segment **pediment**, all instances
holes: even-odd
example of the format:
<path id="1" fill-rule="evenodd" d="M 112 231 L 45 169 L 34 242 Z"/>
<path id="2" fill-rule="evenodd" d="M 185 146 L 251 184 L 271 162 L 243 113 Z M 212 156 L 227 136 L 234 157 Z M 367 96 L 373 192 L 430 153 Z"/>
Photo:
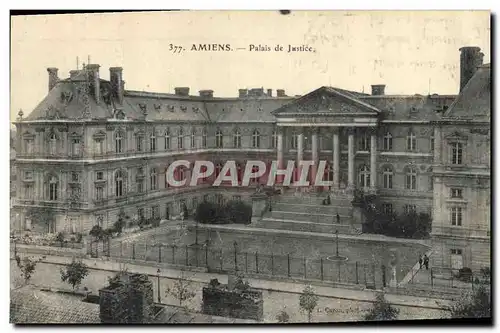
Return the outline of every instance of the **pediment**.
<path id="1" fill-rule="evenodd" d="M 458 131 L 455 131 L 449 134 L 445 137 L 448 140 L 467 140 L 468 136 L 467 135 L 463 133 Z"/>
<path id="2" fill-rule="evenodd" d="M 322 87 L 285 105 L 272 112 L 275 116 L 286 115 L 311 115 L 318 114 L 325 115 L 346 114 L 350 113 L 354 114 L 358 113 L 366 115 L 370 113 L 375 116 L 379 114 L 380 110 L 371 105 L 364 102 L 357 98 L 353 95 L 344 91 L 329 87 Z"/>

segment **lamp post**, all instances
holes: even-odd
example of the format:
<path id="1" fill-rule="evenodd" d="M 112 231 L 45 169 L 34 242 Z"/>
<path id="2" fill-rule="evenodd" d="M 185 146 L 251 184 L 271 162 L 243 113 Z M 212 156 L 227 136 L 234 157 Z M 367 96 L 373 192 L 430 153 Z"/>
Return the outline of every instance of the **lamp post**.
<path id="1" fill-rule="evenodd" d="M 234 246 L 234 255 L 235 271 L 237 271 L 238 270 L 237 265 L 238 267 L 237 262 L 237 243 L 235 240 L 233 244 Z"/>
<path id="2" fill-rule="evenodd" d="M 338 240 L 338 230 L 335 231 L 336 237 L 336 256 L 338 259 L 339 255 Z"/>
<path id="3" fill-rule="evenodd" d="M 195 244 L 198 245 L 198 221 L 196 221 L 195 228 Z"/>
<path id="4" fill-rule="evenodd" d="M 157 274 L 157 291 L 158 303 L 161 303 L 161 299 L 160 284 L 160 274 L 161 272 L 159 268 L 158 267 Z"/>

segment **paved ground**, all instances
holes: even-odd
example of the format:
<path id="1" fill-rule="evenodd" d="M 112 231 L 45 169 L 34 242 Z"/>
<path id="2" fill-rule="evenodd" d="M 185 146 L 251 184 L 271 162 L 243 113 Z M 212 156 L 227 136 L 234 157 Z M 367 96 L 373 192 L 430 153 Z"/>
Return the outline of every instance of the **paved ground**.
<path id="1" fill-rule="evenodd" d="M 370 307 L 375 295 L 374 291 L 364 290 L 354 290 L 315 286 L 315 291 L 319 296 L 318 305 L 313 315 L 314 321 L 343 321 L 360 320 Z M 292 322 L 302 322 L 306 320 L 306 315 L 299 309 L 299 296 L 304 287 L 304 284 L 261 280 L 257 279 L 248 279 L 251 286 L 255 288 L 263 289 L 265 322 L 275 322 L 276 315 L 282 310 L 287 311 Z M 400 295 L 386 295 L 387 300 L 400 307 L 400 319 L 417 319 L 440 318 L 447 315 L 445 311 L 439 309 L 449 305 L 448 301 Z M 191 288 L 197 291 L 195 298 L 187 303 L 191 309 L 199 310 L 201 305 L 201 289 L 210 279 L 217 278 L 222 283 L 227 283 L 227 276 L 209 273 L 183 272 L 170 269 L 162 269 L 159 277 L 161 302 L 169 304 L 177 304 L 177 301 L 169 296 L 165 296 L 164 291 L 173 284 L 174 280 L 183 277 L 191 282 Z M 109 261 L 84 259 L 91 269 L 91 273 L 84 281 L 82 285 L 95 292 L 107 283 L 107 278 L 112 276 L 115 271 L 126 268 L 130 271 L 150 274 L 154 284 L 155 299 L 158 295 L 157 268 L 137 265 L 125 265 Z M 40 286 L 58 288 L 69 288 L 66 284 L 61 283 L 59 270 L 62 264 L 68 263 L 71 259 L 60 257 L 46 257 L 45 261 L 38 264 L 31 283 Z M 11 284 L 20 283 L 19 271 L 13 260 L 11 266 Z"/>

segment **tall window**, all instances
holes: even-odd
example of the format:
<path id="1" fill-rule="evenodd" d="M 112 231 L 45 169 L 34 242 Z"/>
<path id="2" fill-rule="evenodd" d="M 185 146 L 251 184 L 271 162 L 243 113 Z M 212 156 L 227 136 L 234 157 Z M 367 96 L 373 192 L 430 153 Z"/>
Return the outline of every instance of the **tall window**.
<path id="1" fill-rule="evenodd" d="M 405 204 L 403 207 L 404 213 L 407 214 L 415 213 L 416 211 L 416 205 L 412 204 Z"/>
<path id="2" fill-rule="evenodd" d="M 165 150 L 167 150 L 171 149 L 170 132 L 169 128 L 168 127 L 165 131 L 164 139 L 165 141 Z"/>
<path id="3" fill-rule="evenodd" d="M 387 151 L 391 151 L 392 149 L 392 144 L 393 138 L 391 133 L 389 132 L 387 132 L 384 137 L 383 144 L 383 149 Z"/>
<path id="4" fill-rule="evenodd" d="M 369 151 L 370 149 L 370 137 L 367 133 L 363 133 L 361 137 L 360 136 L 359 146 L 359 150 L 364 151 Z"/>
<path id="5" fill-rule="evenodd" d="M 454 226 L 462 226 L 463 215 L 462 208 L 463 207 L 451 207 L 450 211 L 451 223 Z"/>
<path id="6" fill-rule="evenodd" d="M 103 154 L 104 148 L 103 150 L 104 144 L 104 140 L 100 138 L 96 138 L 94 141 L 95 153 L 96 155 L 100 155 Z"/>
<path id="7" fill-rule="evenodd" d="M 24 147 L 26 155 L 27 154 L 32 154 L 33 152 L 34 140 L 30 138 L 31 139 L 24 139 L 24 141 L 25 147 Z"/>
<path id="8" fill-rule="evenodd" d="M 179 127 L 178 138 L 178 149 L 183 149 L 184 144 L 183 146 L 184 134 L 182 126 L 180 129 Z"/>
<path id="9" fill-rule="evenodd" d="M 221 130 L 219 128 L 216 133 L 216 148 L 223 148 L 223 134 Z"/>
<path id="10" fill-rule="evenodd" d="M 410 132 L 407 137 L 407 150 L 410 151 L 415 151 L 416 149 L 416 135 L 412 132 Z"/>
<path id="11" fill-rule="evenodd" d="M 237 128 L 234 132 L 233 137 L 233 144 L 234 148 L 241 148 L 241 134 L 239 130 Z"/>
<path id="12" fill-rule="evenodd" d="M 360 169 L 359 177 L 360 187 L 362 188 L 366 188 L 370 186 L 370 169 L 365 165 L 363 165 Z"/>
<path id="13" fill-rule="evenodd" d="M 96 186 L 96 201 L 102 201 L 104 197 L 104 195 L 103 186 Z"/>
<path id="14" fill-rule="evenodd" d="M 393 187 L 393 176 L 394 174 L 392 168 L 388 166 L 385 166 L 383 170 L 383 185 L 385 189 L 392 189 Z"/>
<path id="15" fill-rule="evenodd" d="M 298 135 L 297 133 L 293 133 L 291 137 L 291 149 L 298 149 Z"/>
<path id="16" fill-rule="evenodd" d="M 150 137 L 150 150 L 151 152 L 155 152 L 156 150 L 156 136 L 154 132 L 153 132 Z"/>
<path id="17" fill-rule="evenodd" d="M 392 204 L 390 203 L 383 203 L 382 205 L 382 209 L 385 214 L 392 214 L 393 210 Z"/>
<path id="18" fill-rule="evenodd" d="M 136 138 L 136 150 L 139 152 L 143 151 L 143 143 L 142 145 L 143 139 L 141 135 L 137 135 Z"/>
<path id="19" fill-rule="evenodd" d="M 121 170 L 117 170 L 115 174 L 115 195 L 116 197 L 120 197 L 123 196 L 124 192 L 124 176 Z"/>
<path id="20" fill-rule="evenodd" d="M 433 153 L 434 153 L 435 141 L 434 132 L 432 132 L 430 138 L 430 152 Z"/>
<path id="21" fill-rule="evenodd" d="M 58 199 L 58 181 L 56 177 L 55 176 L 51 176 L 49 180 L 49 200 L 52 201 L 57 201 Z"/>
<path id="22" fill-rule="evenodd" d="M 451 143 L 451 164 L 456 165 L 461 165 L 463 162 L 463 143 L 455 142 L 456 143 Z"/>
<path id="23" fill-rule="evenodd" d="M 450 193 L 451 191 L 451 198 L 463 198 L 463 189 L 459 188 L 451 188 Z"/>
<path id="24" fill-rule="evenodd" d="M 150 172 L 150 186 L 151 190 L 156 190 L 157 188 L 157 173 L 156 168 L 152 168 Z"/>
<path id="25" fill-rule="evenodd" d="M 152 219 L 156 219 L 160 218 L 160 213 L 159 215 L 160 210 L 158 205 L 156 205 L 151 207 L 151 215 Z"/>
<path id="26" fill-rule="evenodd" d="M 33 199 L 33 192 L 34 194 L 33 185 L 31 184 L 27 184 L 24 186 L 25 194 L 25 199 L 29 200 Z"/>
<path id="27" fill-rule="evenodd" d="M 206 128 L 203 128 L 202 133 L 202 148 L 206 148 L 207 146 L 207 132 Z"/>
<path id="28" fill-rule="evenodd" d="M 272 139 L 271 144 L 273 149 L 276 149 L 278 145 L 278 135 L 276 130 L 274 130 L 272 135 Z"/>
<path id="29" fill-rule="evenodd" d="M 115 137 L 115 152 L 118 153 L 122 153 L 123 151 L 123 138 L 121 133 L 120 132 L 116 132 Z"/>
<path id="30" fill-rule="evenodd" d="M 258 130 L 256 128 L 253 132 L 252 137 L 252 147 L 255 148 L 260 148 L 260 134 Z"/>
<path id="31" fill-rule="evenodd" d="M 190 148 L 195 148 L 195 138 L 196 132 L 194 126 L 191 131 L 190 140 Z"/>
<path id="32" fill-rule="evenodd" d="M 74 156 L 78 156 L 80 153 L 80 145 L 81 147 L 80 139 L 78 138 L 73 138 L 72 141 L 72 155 Z"/>
<path id="33" fill-rule="evenodd" d="M 411 167 L 409 167 L 406 169 L 405 178 L 405 188 L 411 190 L 416 190 L 417 188 L 417 174 L 415 168 Z"/>
<path id="34" fill-rule="evenodd" d="M 57 152 L 57 137 L 55 133 L 52 133 L 50 136 L 49 140 L 50 150 L 50 154 L 55 155 Z"/>

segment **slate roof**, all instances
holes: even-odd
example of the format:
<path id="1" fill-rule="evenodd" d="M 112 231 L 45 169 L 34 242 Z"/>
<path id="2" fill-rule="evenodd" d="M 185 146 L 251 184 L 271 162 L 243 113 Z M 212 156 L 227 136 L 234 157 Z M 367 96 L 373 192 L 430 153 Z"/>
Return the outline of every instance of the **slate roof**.
<path id="1" fill-rule="evenodd" d="M 219 101 L 215 100 L 206 102 L 207 111 L 211 121 L 224 123 L 227 122 L 275 122 L 276 118 L 272 115 L 272 111 L 294 100 L 294 98 L 256 98 L 250 97 L 243 99 L 223 100 Z"/>
<path id="2" fill-rule="evenodd" d="M 87 303 L 81 301 L 81 297 L 66 295 L 60 293 L 40 291 L 31 286 L 25 286 L 21 288 L 11 290 L 10 309 L 10 322 L 16 324 L 85 324 L 100 323 L 99 312 L 99 306 L 95 304 Z"/>
<path id="3" fill-rule="evenodd" d="M 489 63 L 478 68 L 476 72 L 462 90 L 457 98 L 448 109 L 443 116 L 443 118 L 460 119 L 468 119 L 476 121 L 485 121 L 490 122 L 491 116 L 491 69 Z"/>

